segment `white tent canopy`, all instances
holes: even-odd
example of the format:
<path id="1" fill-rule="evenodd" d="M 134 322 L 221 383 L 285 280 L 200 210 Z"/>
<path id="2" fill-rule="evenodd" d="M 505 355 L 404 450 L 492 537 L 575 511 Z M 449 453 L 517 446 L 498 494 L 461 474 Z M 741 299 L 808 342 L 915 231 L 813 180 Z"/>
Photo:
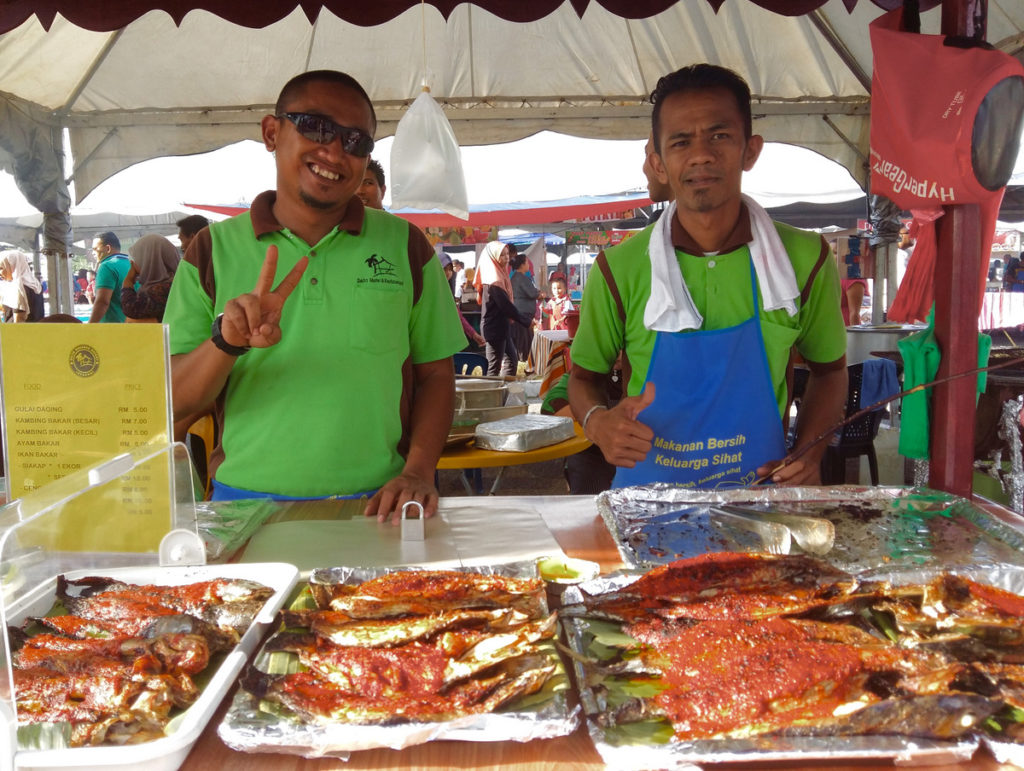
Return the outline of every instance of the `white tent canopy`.
<path id="1" fill-rule="evenodd" d="M 865 1 L 850 12 L 837 0 L 803 16 L 781 16 L 744 1 L 729 0 L 716 13 L 704 2 L 677 3 L 649 19 L 625 19 L 592 2 L 580 19 L 568 2 L 538 22 L 510 23 L 471 4 L 457 5 L 446 20 L 434 6 L 414 7 L 378 27 L 359 27 L 322 10 L 312 25 L 300 8 L 262 30 L 238 26 L 202 10 L 191 11 L 177 27 L 167 13 L 153 10 L 115 32 L 91 32 L 57 17 L 47 31 L 34 16 L 0 37 L 0 88 L 10 103 L 36 105 L 52 123 L 70 128 L 76 197 L 79 201 L 100 182 L 125 167 L 151 157 L 203 152 L 245 138 L 258 139 L 258 124 L 286 80 L 305 69 L 334 68 L 351 73 L 365 86 L 379 111 L 378 137 L 388 136 L 425 79 L 448 116 L 461 145 L 507 142 L 546 129 L 593 138 L 645 138 L 649 130 L 649 95 L 661 75 L 693 62 L 710 61 L 732 67 L 747 79 L 755 96 L 756 130 L 770 140 L 807 146 L 845 165 L 859 182 L 865 182 L 871 61 L 866 25 L 881 11 Z M 990 41 L 1018 33 L 1024 24 L 1024 8 L 1016 20 L 992 10 Z M 937 10 L 924 18 L 937 31 Z"/>
<path id="2" fill-rule="evenodd" d="M 351 72 L 367 89 L 379 111 L 378 137 L 388 136 L 425 81 L 445 110 L 462 146 L 510 141 L 547 129 L 592 138 L 645 138 L 649 130 L 649 95 L 661 75 L 690 63 L 707 60 L 733 68 L 748 80 L 755 98 L 756 130 L 768 139 L 809 147 L 844 165 L 861 185 L 866 182 L 871 55 L 866 26 L 881 10 L 865 1 L 850 10 L 838 0 L 801 15 L 781 16 L 744 0 L 728 0 L 715 12 L 707 2 L 678 2 L 648 19 L 623 19 L 593 1 L 580 18 L 569 1 L 539 21 L 510 22 L 468 3 L 458 4 L 446 18 L 433 5 L 415 6 L 377 27 L 355 26 L 322 9 L 313 24 L 299 7 L 266 28 L 253 29 L 228 22 L 205 10 L 191 10 L 178 27 L 165 11 L 151 10 L 117 31 L 94 33 L 56 16 L 47 30 L 34 15 L 0 37 L 0 131 L 25 114 L 51 126 L 69 128 L 77 201 L 115 172 L 147 158 L 204 152 L 245 138 L 258 139 L 258 124 L 286 80 L 305 69 L 330 68 Z M 988 40 L 1013 55 L 1021 51 L 1024 4 L 1006 2 L 989 8 Z M 923 32 L 938 32 L 940 10 L 923 13 Z M 11 168 L 12 162 L 0 146 L 0 167 Z"/>
<path id="3" fill-rule="evenodd" d="M 258 139 L 258 123 L 287 79 L 307 69 L 328 68 L 347 70 L 366 87 L 379 112 L 378 137 L 388 136 L 425 81 L 443 106 L 462 146 L 511 141 L 544 129 L 593 138 L 645 138 L 649 130 L 649 95 L 659 76 L 692 62 L 709 61 L 733 68 L 749 81 L 755 98 L 756 130 L 770 140 L 806 146 L 844 165 L 861 185 L 866 182 L 871 55 L 866 25 L 882 11 L 870 2 L 848 3 L 832 0 L 809 12 L 787 17 L 742 0 L 726 0 L 716 12 L 710 3 L 678 2 L 648 18 L 626 19 L 591 1 L 580 19 L 570 1 L 534 22 L 511 22 L 469 3 L 456 4 L 446 18 L 434 5 L 414 6 L 384 23 L 365 28 L 342 20 L 323 7 L 312 24 L 300 7 L 260 30 L 240 26 L 202 9 L 186 13 L 179 25 L 163 10 L 151 10 L 120 29 L 101 33 L 78 27 L 57 15 L 47 29 L 34 15 L 0 36 L 0 134 L 12 135 L 15 121 L 30 117 L 34 123 L 69 129 L 77 201 L 114 173 L 147 158 L 204 152 L 244 138 Z M 989 7 L 988 41 L 1015 56 L 1022 50 L 1024 3 L 999 3 Z M 922 14 L 922 32 L 938 33 L 940 8 Z M 13 168 L 13 140 L 0 143 L 0 168 Z"/>

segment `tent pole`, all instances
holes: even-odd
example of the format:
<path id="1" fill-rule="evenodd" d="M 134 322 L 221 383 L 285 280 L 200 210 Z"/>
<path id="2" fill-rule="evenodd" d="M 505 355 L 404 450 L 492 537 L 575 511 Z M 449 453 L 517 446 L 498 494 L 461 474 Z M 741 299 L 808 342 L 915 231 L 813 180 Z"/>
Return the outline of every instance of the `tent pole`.
<path id="1" fill-rule="evenodd" d="M 880 245 L 873 250 L 874 269 L 872 282 L 873 288 L 873 295 L 871 303 L 871 324 L 878 325 L 885 322 L 884 315 L 888 308 L 888 287 L 890 283 L 888 269 L 889 255 L 894 246 L 890 243 L 885 243 Z M 867 241 L 866 237 L 861 241 Z"/>
<path id="2" fill-rule="evenodd" d="M 937 259 L 935 269 L 935 334 L 942 356 L 938 372 L 939 378 L 977 368 L 979 280 L 981 260 L 980 207 L 974 203 L 944 207 L 945 214 L 937 223 Z M 929 486 L 969 499 L 972 492 L 976 397 L 976 381 L 972 378 L 960 378 L 935 387 L 931 425 Z M 974 36 L 980 31 L 984 34 L 987 5 L 985 0 L 942 0 L 942 33 L 946 35 Z"/>

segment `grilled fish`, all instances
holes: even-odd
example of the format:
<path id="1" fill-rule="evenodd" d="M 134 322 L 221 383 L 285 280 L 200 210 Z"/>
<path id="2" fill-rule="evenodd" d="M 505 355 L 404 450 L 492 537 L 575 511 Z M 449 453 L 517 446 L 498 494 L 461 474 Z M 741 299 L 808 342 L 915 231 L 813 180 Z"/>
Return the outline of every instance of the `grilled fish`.
<path id="1" fill-rule="evenodd" d="M 104 657 L 130 663 L 144 657 L 155 657 L 163 672 L 195 674 L 205 669 L 209 662 L 210 651 L 206 639 L 198 635 L 181 634 L 165 635 L 152 639 L 140 638 L 76 639 L 47 634 L 40 634 L 27 639 L 14 655 L 14 666 L 24 669 L 40 667 L 67 672 L 71 667 L 80 668 L 82 660 L 94 657 Z"/>
<path id="2" fill-rule="evenodd" d="M 186 708 L 195 701 L 199 691 L 191 677 L 207 667 L 212 652 L 231 648 L 274 590 L 248 581 L 213 581 L 181 586 L 135 586 L 99 577 L 70 581 L 57 577 L 57 597 L 70 614 L 27 619 L 25 626 L 10 638 L 14 641 L 13 672 L 18 720 L 23 723 L 70 723 L 72 746 L 149 741 L 162 736 L 172 708 Z M 35 622 L 60 634 L 27 634 Z"/>
<path id="3" fill-rule="evenodd" d="M 104 578 L 92 577 L 70 581 L 59 575 L 57 585 L 57 597 L 71 614 L 98 621 L 119 621 L 126 616 L 148 616 L 191 615 L 223 629 L 233 629 L 241 635 L 273 593 L 272 589 L 248 580 L 218 580 L 175 586 L 132 585 Z"/>
<path id="4" fill-rule="evenodd" d="M 1004 653 L 1024 657 L 1024 650 L 1012 650 L 1024 645 L 1024 598 L 998 588 L 982 584 L 954 574 L 944 574 L 927 584 L 903 588 L 895 597 L 882 599 L 873 606 L 879 610 L 891 613 L 899 630 L 912 639 L 922 641 L 959 635 L 970 637 L 983 644 L 1003 649 Z"/>
<path id="5" fill-rule="evenodd" d="M 394 647 L 378 648 L 338 645 L 310 634 L 279 634 L 269 642 L 266 649 L 297 653 L 302 664 L 321 677 L 349 693 L 377 696 L 421 695 L 434 693 L 475 675 L 505 660 L 536 651 L 534 643 L 553 637 L 555 618 L 553 614 L 547 618 L 521 626 L 511 631 L 499 634 L 477 629 L 455 629 L 442 632 L 430 643 L 416 641 Z"/>
<path id="6" fill-rule="evenodd" d="M 949 694 L 965 677 L 966 665 L 934 651 L 902 649 L 866 634 L 832 623 L 774 618 L 754 621 L 705 621 L 686 628 L 673 638 L 660 637 L 634 651 L 629 664 L 643 672 L 660 675 L 659 690 L 643 707 L 627 703 L 609 720 L 660 715 L 670 718 L 679 739 L 752 736 L 782 730 L 794 724 L 823 732 L 830 726 L 845 724 L 849 715 L 885 701 Z M 885 710 L 869 713 L 857 725 L 874 725 L 879 732 L 893 720 L 910 720 L 904 706 L 894 712 Z M 1002 706 L 1000 700 L 986 698 L 995 712 Z M 991 714 L 972 702 L 982 719 Z M 925 735 L 925 727 L 919 727 L 914 735 Z"/>
<path id="7" fill-rule="evenodd" d="M 759 554 L 721 552 L 675 562 L 655 568 L 621 590 L 587 598 L 582 606 L 566 607 L 567 614 L 606 618 L 630 623 L 642 621 L 653 614 L 662 618 L 725 619 L 762 618 L 808 612 L 872 596 L 875 587 L 862 588 L 853 577 L 818 560 L 798 555 L 779 556 Z"/>
<path id="8" fill-rule="evenodd" d="M 907 697 L 887 700 L 867 706 L 851 714 L 813 724 L 793 724 L 777 733 L 786 736 L 897 735 L 944 740 L 955 739 L 977 731 L 987 719 L 1001 710 L 1004 705 L 1000 700 L 967 693 L 950 693 Z"/>
<path id="9" fill-rule="evenodd" d="M 443 692 L 416 693 L 412 695 L 358 694 L 346 692 L 311 671 L 288 675 L 268 675 L 250 666 L 243 677 L 242 686 L 256 697 L 281 704 L 295 713 L 307 723 L 328 724 L 339 722 L 386 725 L 412 721 L 432 722 L 449 720 L 471 714 L 491 712 L 516 698 L 539 690 L 555 670 L 555 665 L 548 656 L 528 655 L 504 662 L 488 677 L 462 680 Z"/>
<path id="10" fill-rule="evenodd" d="M 161 736 L 172 706 L 187 707 L 195 700 L 199 691 L 187 674 L 170 675 L 160 672 L 159 662 L 152 658 L 141 659 L 131 664 L 97 655 L 66 662 L 64 672 L 47 667 L 13 670 L 19 723 L 69 722 L 72 728 L 71 739 L 72 746 L 103 743 L 114 723 L 133 724 L 133 729 L 122 728 L 119 733 L 123 740 L 142 741 Z"/>
<path id="11" fill-rule="evenodd" d="M 169 615 L 156 617 L 126 617 L 108 620 L 95 620 L 72 615 L 42 617 L 29 619 L 68 637 L 79 639 L 111 639 L 131 637 L 154 638 L 164 634 L 196 634 L 205 639 L 211 652 L 226 650 L 237 644 L 239 637 L 235 630 L 222 630 L 197 618 L 185 615 Z"/>
<path id="12" fill-rule="evenodd" d="M 383 647 L 402 644 L 428 637 L 450 628 L 470 626 L 493 632 L 507 631 L 528 621 L 529 617 L 520 611 L 510 608 L 478 610 L 468 609 L 442 611 L 428 615 L 378 619 L 358 619 L 337 611 L 282 611 L 282 621 L 285 627 L 306 627 L 314 634 L 338 645 L 360 645 L 370 647 Z"/>
<path id="13" fill-rule="evenodd" d="M 654 718 L 669 719 L 679 740 L 752 737 L 761 735 L 812 736 L 890 734 L 947 739 L 986 730 L 992 716 L 1009 725 L 1005 736 L 1024 735 L 1012 722 L 1024 707 L 1024 650 L 1019 650 L 1024 598 L 953 575 L 944 575 L 925 585 L 862 584 L 828 567 L 818 575 L 812 559 L 721 554 L 655 569 L 621 591 L 592 598 L 573 610 L 579 615 L 620 619 L 622 634 L 613 635 L 594 626 L 601 661 L 586 662 L 586 681 L 608 705 L 597 718 L 604 725 Z M 843 602 L 864 609 L 860 617 L 833 621 L 833 611 Z M 898 633 L 872 624 L 885 615 L 895 619 Z M 645 612 L 629 608 L 632 598 Z"/>
<path id="14" fill-rule="evenodd" d="M 545 615 L 544 582 L 538 578 L 516 578 L 457 571 L 409 570 L 392 572 L 356 585 L 310 583 L 310 587 L 319 608 L 340 611 L 354 618 L 379 618 L 415 614 L 427 614 L 449 610 L 474 608 L 479 609 L 514 608 L 533 618 Z"/>

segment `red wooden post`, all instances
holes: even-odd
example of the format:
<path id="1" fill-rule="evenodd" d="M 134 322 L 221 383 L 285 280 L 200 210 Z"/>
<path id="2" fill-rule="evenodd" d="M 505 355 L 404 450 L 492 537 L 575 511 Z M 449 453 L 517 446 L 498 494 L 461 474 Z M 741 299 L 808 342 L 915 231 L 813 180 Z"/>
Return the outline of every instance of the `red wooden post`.
<path id="1" fill-rule="evenodd" d="M 979 282 L 981 260 L 980 209 L 977 205 L 958 205 L 945 208 L 945 214 L 937 223 L 938 251 L 935 269 L 935 333 L 942 355 L 938 378 L 977 367 L 977 325 L 980 291 Z M 929 486 L 966 498 L 972 497 L 976 378 L 965 377 L 934 387 L 932 405 Z M 987 0 L 942 0 L 942 34 L 984 37 L 987 18 Z"/>
<path id="2" fill-rule="evenodd" d="M 935 269 L 935 332 L 942 356 L 937 378 L 977 368 L 978 304 L 981 251 L 980 240 L 980 208 L 976 203 L 946 207 L 944 216 L 937 221 L 938 251 Z M 966 498 L 972 497 L 976 377 L 962 377 L 934 387 L 932 398 L 929 486 Z"/>

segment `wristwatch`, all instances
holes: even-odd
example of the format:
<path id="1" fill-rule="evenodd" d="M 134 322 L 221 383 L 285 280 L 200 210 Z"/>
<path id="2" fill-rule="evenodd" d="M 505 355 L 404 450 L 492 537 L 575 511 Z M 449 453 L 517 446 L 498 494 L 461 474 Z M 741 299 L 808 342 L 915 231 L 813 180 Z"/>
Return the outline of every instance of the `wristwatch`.
<path id="1" fill-rule="evenodd" d="M 222 334 L 221 329 L 223 314 L 219 314 L 215 319 L 211 328 L 211 340 L 217 348 L 231 356 L 241 356 L 250 350 L 251 346 L 236 346 L 229 343 L 225 340 Z"/>

